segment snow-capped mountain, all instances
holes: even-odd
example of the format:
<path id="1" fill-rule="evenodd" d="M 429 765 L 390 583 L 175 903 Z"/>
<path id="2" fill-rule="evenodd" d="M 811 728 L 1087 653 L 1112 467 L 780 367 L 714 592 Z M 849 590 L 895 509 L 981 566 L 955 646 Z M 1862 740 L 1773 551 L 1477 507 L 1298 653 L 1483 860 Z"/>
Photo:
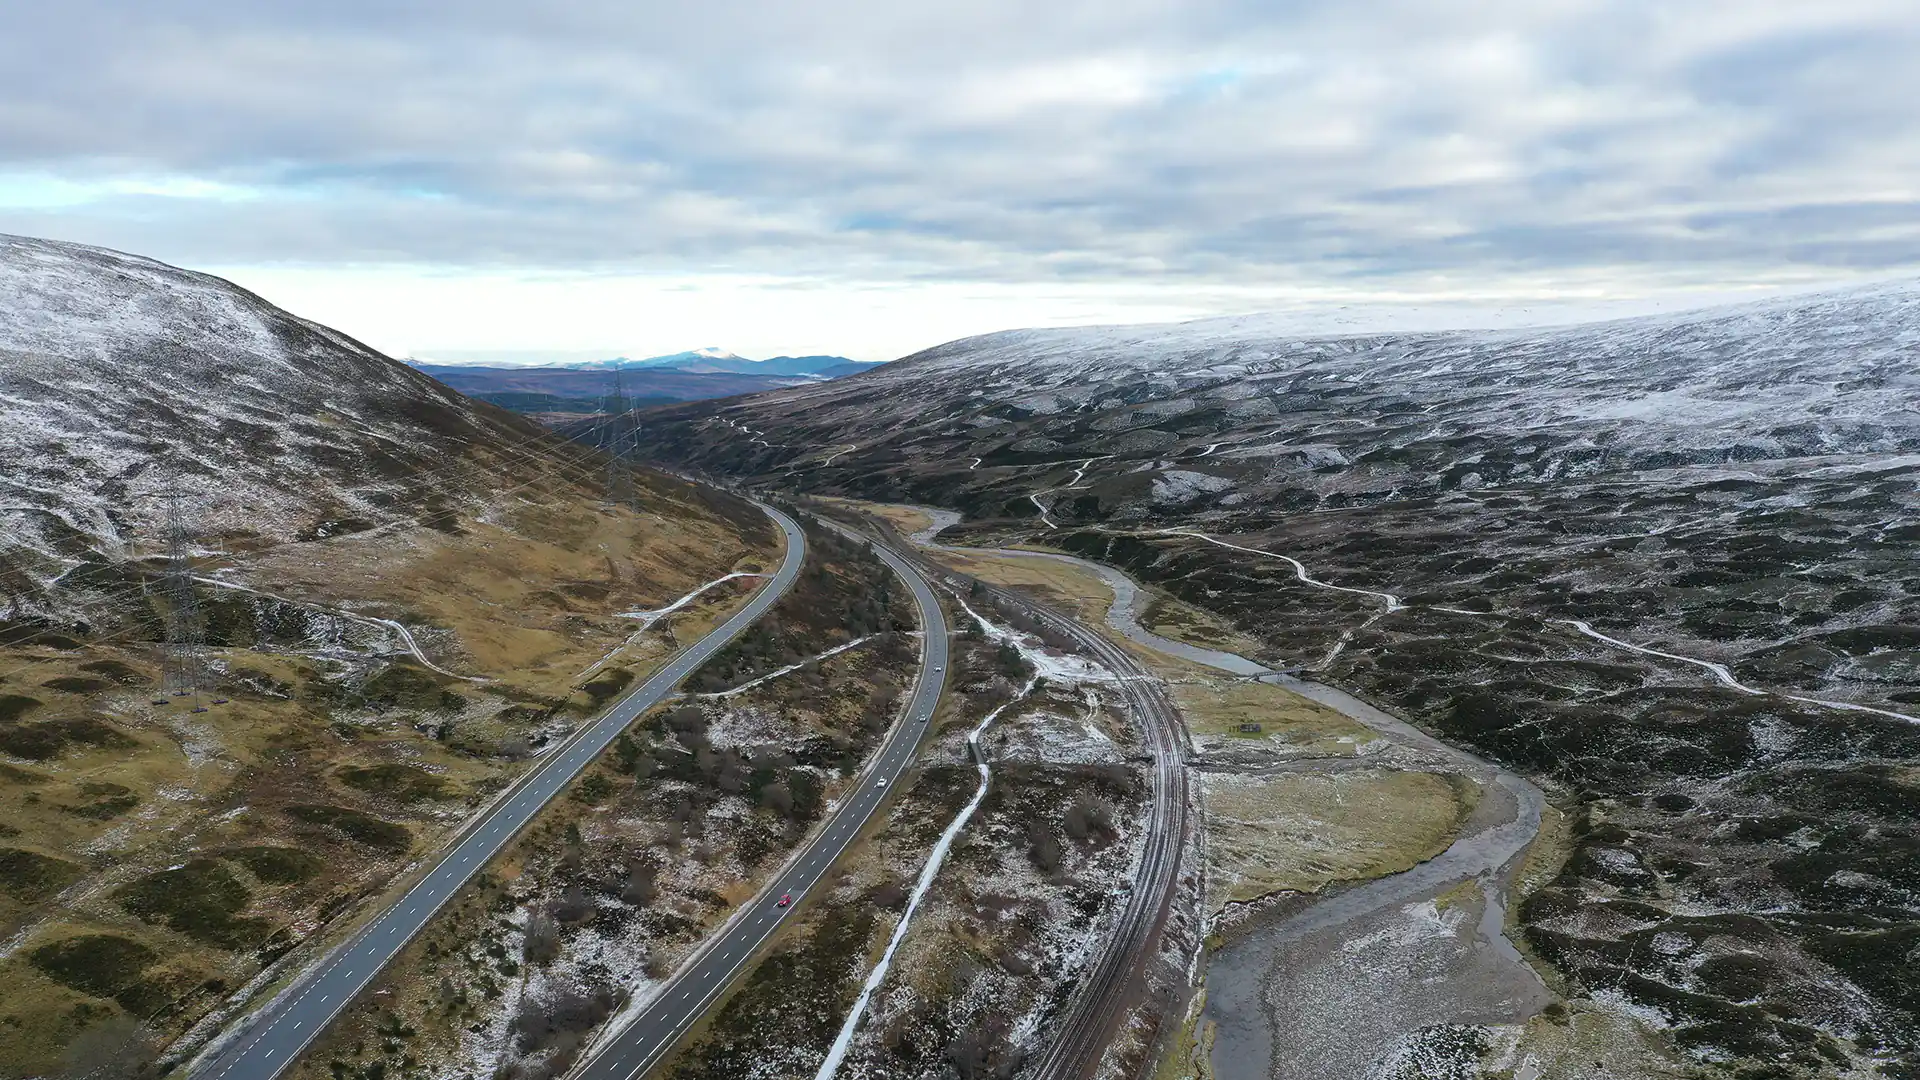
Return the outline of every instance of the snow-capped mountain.
<path id="1" fill-rule="evenodd" d="M 694 373 L 724 373 L 766 376 L 830 378 L 870 368 L 878 365 L 833 355 L 781 356 L 755 360 L 715 348 L 704 348 L 638 360 L 622 358 L 560 366 L 570 370 L 673 370 Z"/>
<path id="2" fill-rule="evenodd" d="M 515 411 L 552 416 L 595 413 L 605 409 L 605 400 L 614 393 L 617 374 L 622 394 L 637 405 L 716 398 L 820 382 L 876 367 L 836 356 L 777 357 L 754 361 L 714 347 L 637 360 L 625 358 L 566 364 L 502 366 L 411 362 L 415 368 L 462 392 Z"/>
<path id="3" fill-rule="evenodd" d="M 1920 282 L 1903 282 L 1703 311 L 1546 328 L 1308 335 L 1285 315 L 1150 326 L 1012 331 L 950 342 L 856 377 L 734 400 L 650 409 L 642 435 L 654 455 L 783 487 L 952 508 L 967 515 L 946 537 L 1025 541 L 1117 564 L 1166 598 L 1212 614 L 1255 643 L 1263 664 L 1303 670 L 1538 780 L 1568 824 L 1565 860 L 1512 909 L 1534 955 L 1561 973 L 1575 1017 L 1626 1016 L 1695 1063 L 1718 1062 L 1732 1075 L 1850 1075 L 1920 1069 L 1920 1006 L 1909 972 L 1920 925 Z"/>
<path id="4" fill-rule="evenodd" d="M 49 615 L 49 583 L 82 568 L 108 565 L 157 550 L 169 492 L 183 496 L 201 532 L 235 547 L 299 538 L 331 521 L 353 520 L 369 525 L 447 511 L 468 500 L 477 474 L 490 489 L 532 470 L 515 450 L 542 436 L 535 424 L 472 400 L 342 334 L 285 312 L 228 282 L 133 255 L 50 241 L 0 235 L 0 620 Z"/>
<path id="5" fill-rule="evenodd" d="M 466 371 L 494 370 L 520 372 L 588 371 L 634 371 L 667 369 L 697 373 L 724 373 L 766 376 L 802 376 L 830 378 L 874 367 L 877 363 L 857 361 L 835 355 L 779 356 L 755 360 L 713 346 L 640 359 L 621 357 L 590 361 L 544 364 L 485 364 L 422 360 L 410 361 L 411 366 L 431 372 L 447 369 Z"/>
<path id="6" fill-rule="evenodd" d="M 603 370 L 666 367 L 687 367 L 712 363 L 740 362 L 745 363 L 752 362 L 729 351 L 714 346 L 640 359 L 621 357 L 556 366 L 578 370 Z"/>
<path id="7" fill-rule="evenodd" d="M 1803 631 L 1909 618 L 1901 593 L 1885 594 L 1887 545 L 1916 545 L 1914 467 L 1920 464 L 1920 283 L 1904 282 L 1724 308 L 1569 327 L 1291 338 L 1257 316 L 1173 325 L 1013 331 L 950 342 L 857 377 L 727 402 L 650 410 L 645 440 L 660 457 L 832 491 L 949 505 L 990 526 L 1062 530 L 1200 523 L 1239 531 L 1306 528 L 1312 513 L 1337 511 L 1413 533 L 1440 517 L 1498 519 L 1470 542 L 1504 550 L 1514 520 L 1549 529 L 1569 560 L 1589 561 L 1588 538 L 1645 532 L 1691 550 L 1636 571 L 1640 587 L 1673 589 L 1710 577 L 1819 571 L 1823 595 L 1865 589 L 1884 600 L 1870 609 L 1839 600 L 1823 619 L 1801 606 L 1738 619 L 1708 609 L 1724 597 L 1679 593 L 1637 615 L 1650 630 L 1712 640 L 1730 634 L 1756 651 L 1779 647 L 1787 622 Z M 1896 689 L 1861 665 L 1831 655 L 1797 677 L 1874 698 Z M 1502 593 L 1496 566 L 1470 576 L 1437 566 L 1407 566 L 1402 584 Z M 1761 541 L 1790 519 L 1807 532 Z M 1350 553 L 1356 569 L 1385 555 Z"/>
<path id="8" fill-rule="evenodd" d="M 1699 312 L 1559 328 L 1300 337 L 1277 333 L 1260 317 L 1145 326 L 1012 331 L 950 342 L 842 383 L 755 398 L 726 414 L 755 428 L 777 422 L 796 437 L 784 448 L 758 447 L 756 462 L 775 467 L 819 449 L 854 442 L 874 453 L 912 439 L 915 457 L 949 455 L 1013 464 L 1085 450 L 1129 463 L 1209 451 L 1211 466 L 1293 461 L 1311 470 L 1340 462 L 1385 477 L 1389 455 L 1402 465 L 1399 487 L 1439 490 L 1516 475 L 1554 475 L 1598 457 L 1679 463 L 1913 447 L 1920 422 L 1920 286 L 1908 283 Z M 1525 433 L 1542 439 L 1523 467 L 1490 462 L 1472 437 L 1515 438 Z M 862 472 L 860 452 L 835 459 L 838 468 Z M 1282 479 L 1265 463 L 1253 471 L 1268 480 Z"/>

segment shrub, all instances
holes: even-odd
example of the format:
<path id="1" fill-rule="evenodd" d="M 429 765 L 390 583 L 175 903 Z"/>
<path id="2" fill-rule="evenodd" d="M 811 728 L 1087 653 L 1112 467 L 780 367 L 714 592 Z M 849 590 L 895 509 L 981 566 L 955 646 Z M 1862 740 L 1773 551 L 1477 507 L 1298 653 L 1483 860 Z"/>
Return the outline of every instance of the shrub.
<path id="1" fill-rule="evenodd" d="M 276 884 L 292 884 L 306 881 L 318 875 L 325 866 L 325 861 L 311 853 L 292 848 L 273 846 L 253 846 L 224 852 L 222 857 L 241 863 L 261 881 Z"/>
<path id="2" fill-rule="evenodd" d="M 530 913 L 523 940 L 523 958 L 530 964 L 546 964 L 557 958 L 560 952 L 559 928 L 552 916 L 542 910 Z"/>
<path id="3" fill-rule="evenodd" d="M 79 878 L 83 871 L 82 867 L 69 861 L 21 849 L 0 849 L 0 888 L 15 899 L 30 903 L 52 896 Z"/>
<path id="4" fill-rule="evenodd" d="M 402 763 L 385 763 L 371 766 L 345 766 L 336 771 L 336 775 L 344 784 L 357 789 L 407 803 L 450 798 L 453 794 L 448 780 L 415 766 Z"/>
<path id="5" fill-rule="evenodd" d="M 689 705 L 676 708 L 666 714 L 667 725 L 680 736 L 683 743 L 704 742 L 707 723 L 706 715 L 699 707 Z"/>
<path id="6" fill-rule="evenodd" d="M 1064 818 L 1064 827 L 1069 836 L 1078 841 L 1102 844 L 1109 843 L 1118 836 L 1113 823 L 1112 810 L 1106 803 L 1082 794 L 1069 807 Z"/>
<path id="7" fill-rule="evenodd" d="M 248 948 L 264 940 L 270 928 L 264 920 L 237 917 L 251 902 L 251 891 L 223 864 L 210 858 L 194 858 L 181 867 L 150 874 L 121 888 L 115 895 L 123 907 L 146 922 L 163 924 L 197 940 L 230 949 Z"/>
<path id="8" fill-rule="evenodd" d="M 132 684 L 142 681 L 143 677 L 139 671 L 121 662 L 113 660 L 98 660 L 79 665 L 81 670 L 94 673 L 124 684 Z"/>
<path id="9" fill-rule="evenodd" d="M 1058 841 L 1048 829 L 1037 821 L 1032 821 L 1028 826 L 1029 858 L 1038 869 L 1049 875 L 1055 873 L 1060 869 L 1062 854 L 1062 850 Z"/>
<path id="10" fill-rule="evenodd" d="M 784 781 L 774 781 L 763 786 L 759 793 L 759 801 L 766 807 L 783 816 L 789 815 L 794 807 L 793 793 Z"/>
<path id="11" fill-rule="evenodd" d="M 353 840 L 381 850 L 402 854 L 411 846 L 412 838 L 410 832 L 403 826 L 351 809 L 325 805 L 296 805 L 284 809 L 289 816 L 306 823 L 334 828 Z"/>
<path id="12" fill-rule="evenodd" d="M 570 794 L 577 801 L 591 805 L 597 805 L 605 801 L 615 793 L 616 785 L 605 773 L 595 770 L 590 772 L 577 783 Z"/>
<path id="13" fill-rule="evenodd" d="M 558 1045 L 566 1035 L 577 1035 L 592 1030 L 610 1016 L 618 1004 L 618 998 L 612 988 L 597 986 L 590 988 L 561 988 L 542 1000 L 531 998 L 524 1000 L 513 1022 L 517 1048 L 525 1055 Z"/>
<path id="14" fill-rule="evenodd" d="M 159 959 L 154 951 L 128 938 L 110 934 L 97 934 L 69 938 L 39 947 L 28 954 L 32 965 L 64 986 L 95 997 L 110 998 L 138 982 L 144 970 Z"/>
<path id="15" fill-rule="evenodd" d="M 596 915 L 596 909 L 581 885 L 575 883 L 569 885 L 564 889 L 560 898 L 552 907 L 552 914 L 559 922 L 569 924 L 590 921 Z"/>
<path id="16" fill-rule="evenodd" d="M 429 711 L 442 707 L 443 678 L 422 669 L 405 664 L 394 664 L 371 679 L 361 688 L 359 695 L 360 703 L 375 709 L 400 708 Z"/>
<path id="17" fill-rule="evenodd" d="M 139 805 L 139 798 L 128 788 L 122 785 L 106 782 L 84 782 L 79 787 L 80 794 L 91 801 L 84 804 L 66 807 L 67 811 L 77 816 L 98 820 L 108 820 Z"/>
<path id="18" fill-rule="evenodd" d="M 607 702 L 627 688 L 633 681 L 634 675 L 625 669 L 615 668 L 606 671 L 581 687 L 582 691 L 588 695 L 590 701 L 589 708 L 596 711 L 602 708 Z"/>
<path id="19" fill-rule="evenodd" d="M 620 894 L 623 901 L 638 907 L 643 907 L 651 903 L 657 892 L 657 869 L 651 863 L 635 862 L 628 867 L 626 880 Z"/>
<path id="20" fill-rule="evenodd" d="M 10 723 L 19 719 L 28 712 L 41 706 L 41 702 L 36 699 L 22 695 L 12 694 L 0 695 L 0 723 Z"/>
<path id="21" fill-rule="evenodd" d="M 61 676 L 47 681 L 42 684 L 46 688 L 53 689 L 66 693 L 80 695 L 89 695 L 109 688 L 114 684 L 108 680 L 78 676 Z"/>

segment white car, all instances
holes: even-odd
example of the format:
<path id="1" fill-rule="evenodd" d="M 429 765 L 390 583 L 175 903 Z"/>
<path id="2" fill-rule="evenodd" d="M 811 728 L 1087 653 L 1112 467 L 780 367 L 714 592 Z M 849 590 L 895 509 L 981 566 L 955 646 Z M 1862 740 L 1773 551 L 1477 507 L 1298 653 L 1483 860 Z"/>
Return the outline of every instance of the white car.
<path id="1" fill-rule="evenodd" d="M 887 780 L 884 778 L 880 778 L 877 783 L 877 788 L 885 788 L 887 785 Z"/>

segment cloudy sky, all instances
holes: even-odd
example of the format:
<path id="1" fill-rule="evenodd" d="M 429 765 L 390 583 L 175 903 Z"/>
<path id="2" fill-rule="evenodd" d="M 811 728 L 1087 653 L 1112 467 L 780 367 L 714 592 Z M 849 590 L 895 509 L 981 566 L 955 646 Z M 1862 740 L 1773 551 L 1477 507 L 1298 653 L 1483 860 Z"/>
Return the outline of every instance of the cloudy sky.
<path id="1" fill-rule="evenodd" d="M 1920 273 L 1920 16 L 1912 0 L 1502 0 L 1442 3 L 1195 0 L 809 0 L 549 0 L 540 4 L 482 0 L 64 0 L 0 8 L 0 230 L 104 244 L 223 274 L 393 352 L 429 356 L 646 353 L 717 344 L 751 355 L 824 351 L 882 360 L 961 334 L 1019 325 L 1166 319 L 1262 309 L 1420 300 L 1500 306 L 1665 306 L 1734 293 Z"/>

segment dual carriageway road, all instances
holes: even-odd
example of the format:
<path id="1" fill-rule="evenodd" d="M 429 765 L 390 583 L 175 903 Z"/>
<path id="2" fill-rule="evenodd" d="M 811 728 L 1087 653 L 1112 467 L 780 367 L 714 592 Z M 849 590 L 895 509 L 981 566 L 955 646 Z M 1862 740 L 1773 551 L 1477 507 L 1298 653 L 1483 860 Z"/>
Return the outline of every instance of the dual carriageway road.
<path id="1" fill-rule="evenodd" d="M 767 612 L 791 587 L 807 557 L 805 535 L 789 515 L 761 503 L 786 536 L 786 554 L 780 568 L 744 608 L 686 650 L 593 723 L 569 739 L 456 840 L 421 881 L 269 1003 L 192 1071 L 193 1080 L 273 1080 L 333 1021 L 445 904 L 637 717 L 673 693 L 678 684 Z M 571 1074 L 577 1080 L 637 1080 L 672 1051 L 769 943 L 786 919 L 823 881 L 913 762 L 941 696 L 949 663 L 949 627 L 923 568 L 886 541 L 870 541 L 876 553 L 911 588 L 924 634 L 920 668 L 906 709 L 867 769 L 843 795 L 829 817 L 760 892 L 701 946 L 620 1031 L 603 1039 L 598 1050 Z M 1150 836 L 1137 879 L 1114 932 L 1102 943 L 1055 1026 L 1056 1036 L 1042 1055 L 1039 1076 L 1061 1080 L 1082 1075 L 1094 1064 L 1126 1011 L 1130 990 L 1165 918 L 1186 833 L 1186 784 L 1178 737 L 1178 719 L 1157 680 L 1101 635 L 1031 598 L 995 589 L 997 594 L 1068 634 L 1122 677 L 1123 692 L 1142 725 L 1155 759 Z"/>

